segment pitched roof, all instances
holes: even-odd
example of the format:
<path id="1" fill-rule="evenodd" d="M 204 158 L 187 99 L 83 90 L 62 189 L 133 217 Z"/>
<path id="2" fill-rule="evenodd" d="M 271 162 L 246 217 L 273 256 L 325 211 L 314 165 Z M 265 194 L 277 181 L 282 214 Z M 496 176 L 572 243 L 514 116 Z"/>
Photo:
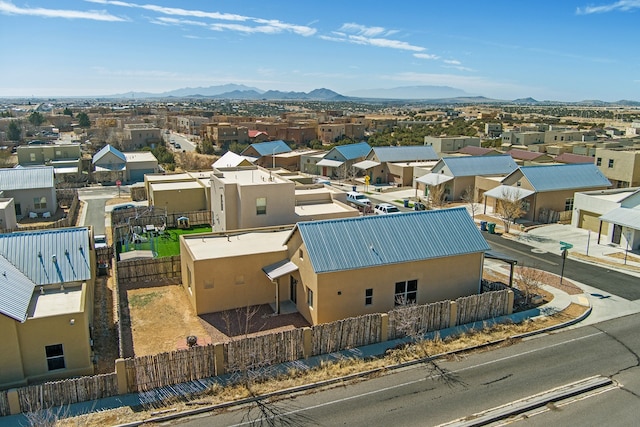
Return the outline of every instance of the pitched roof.
<path id="1" fill-rule="evenodd" d="M 0 313 L 12 318 L 20 322 L 24 322 L 27 318 L 29 305 L 34 289 L 34 283 L 28 278 L 10 262 L 4 256 L 0 255 Z"/>
<path id="2" fill-rule="evenodd" d="M 563 153 L 557 156 L 553 159 L 557 162 L 566 163 L 594 163 L 594 157 L 570 153 Z"/>
<path id="3" fill-rule="evenodd" d="M 507 154 L 508 154 L 515 159 L 524 160 L 534 160 L 547 155 L 545 153 L 535 152 L 526 150 L 518 149 L 510 149 Z"/>
<path id="4" fill-rule="evenodd" d="M 282 140 L 278 140 L 274 141 L 269 141 L 257 143 L 252 144 L 243 151 L 241 155 L 251 147 L 261 156 L 268 156 L 276 154 L 284 153 L 292 151 L 290 147 Z"/>
<path id="5" fill-rule="evenodd" d="M 490 153 L 499 153 L 499 151 L 495 149 L 491 148 L 482 147 L 474 146 L 466 146 L 457 151 L 459 152 L 457 153 L 478 156 L 486 155 Z"/>
<path id="6" fill-rule="evenodd" d="M 422 145 L 420 146 L 405 146 L 383 147 L 373 147 L 371 150 L 373 151 L 380 162 L 403 162 L 405 161 L 410 162 L 421 161 L 438 160 L 439 158 L 432 146 L 426 146 Z"/>
<path id="7" fill-rule="evenodd" d="M 372 267 L 488 251 L 490 248 L 464 207 L 439 210 L 405 213 L 397 215 L 374 215 L 361 217 L 320 221 L 301 222 L 296 225 L 304 241 L 309 258 L 315 272 L 322 273 Z"/>
<path id="8" fill-rule="evenodd" d="M 251 162 L 244 157 L 235 153 L 231 151 L 227 151 L 227 152 L 212 164 L 212 167 L 217 168 L 224 168 L 235 167 L 243 165 L 250 166 Z"/>
<path id="9" fill-rule="evenodd" d="M 33 167 L 7 168 L 0 169 L 0 190 L 4 191 L 54 187 L 54 168 L 50 166 L 37 166 Z"/>
<path id="10" fill-rule="evenodd" d="M 126 157 L 122 152 L 118 150 L 114 147 L 109 144 L 107 144 L 93 156 L 92 164 L 93 162 L 94 164 L 98 161 L 108 153 L 111 153 L 122 160 L 122 162 L 126 162 Z"/>
<path id="11" fill-rule="evenodd" d="M 0 254 L 5 258 L 37 286 L 42 285 L 55 284 L 87 280 L 91 278 L 91 264 L 89 256 L 89 229 L 84 227 L 67 228 L 21 232 L 16 232 L 8 234 L 0 234 Z"/>
<path id="12" fill-rule="evenodd" d="M 522 166 L 519 170 L 537 192 L 552 191 L 601 187 L 610 187 L 611 183 L 593 163 L 588 164 L 584 163 L 580 164 L 560 164 L 545 166 Z"/>
<path id="13" fill-rule="evenodd" d="M 364 142 L 358 142 L 360 143 L 347 144 L 334 147 L 334 149 L 340 153 L 347 160 L 351 160 L 366 156 L 370 152 L 371 148 L 368 143 Z"/>
<path id="14" fill-rule="evenodd" d="M 464 176 L 505 175 L 509 174 L 518 168 L 512 157 L 508 155 L 499 155 L 497 156 L 477 156 L 447 157 L 440 159 L 449 169 L 453 175 L 457 177 Z M 437 165 L 433 168 L 436 169 Z"/>

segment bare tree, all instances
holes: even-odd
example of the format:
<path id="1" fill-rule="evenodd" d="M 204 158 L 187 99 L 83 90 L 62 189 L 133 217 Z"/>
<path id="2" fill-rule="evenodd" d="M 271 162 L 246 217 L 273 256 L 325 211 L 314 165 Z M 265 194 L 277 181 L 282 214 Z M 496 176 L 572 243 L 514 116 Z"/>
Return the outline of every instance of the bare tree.
<path id="1" fill-rule="evenodd" d="M 436 208 L 442 208 L 445 204 L 445 199 L 446 195 L 445 188 L 444 184 L 440 184 L 436 185 L 428 186 L 428 205 L 431 209 Z"/>
<path id="2" fill-rule="evenodd" d="M 512 224 L 525 213 L 524 207 L 517 188 L 514 186 L 513 190 L 503 189 L 497 208 L 497 214 L 502 221 L 504 226 L 505 232 L 509 233 Z"/>
<path id="3" fill-rule="evenodd" d="M 475 215 L 479 209 L 479 203 L 480 201 L 475 188 L 471 186 L 468 186 L 462 195 L 462 200 L 469 205 L 469 209 L 471 213 L 473 218 L 475 219 Z"/>
<path id="4" fill-rule="evenodd" d="M 530 304 L 532 297 L 539 294 L 541 285 L 543 285 L 545 281 L 545 275 L 543 271 L 536 268 L 529 267 L 522 265 L 517 268 L 515 276 L 516 282 L 516 286 L 523 294 L 525 299 L 524 303 L 526 305 Z"/>

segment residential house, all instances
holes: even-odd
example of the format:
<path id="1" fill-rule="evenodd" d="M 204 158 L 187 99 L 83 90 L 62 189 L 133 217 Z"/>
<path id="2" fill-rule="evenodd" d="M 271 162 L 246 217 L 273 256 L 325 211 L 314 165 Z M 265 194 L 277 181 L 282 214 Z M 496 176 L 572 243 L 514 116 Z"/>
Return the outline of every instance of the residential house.
<path id="1" fill-rule="evenodd" d="M 90 228 L 80 227 L 0 234 L 0 267 L 4 273 L 0 277 L 0 331 L 3 341 L 0 351 L 0 388 L 22 386 L 31 382 L 93 374 L 92 345 L 93 302 L 95 273 L 95 254 Z"/>
<path id="2" fill-rule="evenodd" d="M 494 148 L 483 147 L 473 146 L 467 146 L 460 149 L 457 153 L 459 154 L 471 156 L 497 155 L 505 154 L 500 151 Z"/>
<path id="3" fill-rule="evenodd" d="M 503 145 L 508 146 L 528 146 L 534 144 L 543 144 L 545 140 L 545 131 L 508 131 L 503 133 L 502 134 L 502 141 Z"/>
<path id="4" fill-rule="evenodd" d="M 283 303 L 292 306 L 313 325 L 371 313 L 388 312 L 399 304 L 412 303 L 422 304 L 476 294 L 480 291 L 484 252 L 491 249 L 464 208 L 456 208 L 394 215 L 381 215 L 298 223 L 293 229 L 264 229 L 181 237 L 182 284 L 197 315 L 260 304 L 272 304 L 278 314 Z M 401 238 L 410 233 L 411 238 Z"/>
<path id="5" fill-rule="evenodd" d="M 627 236 L 630 249 L 638 249 L 638 240 L 640 236 L 640 188 L 614 189 L 575 193 L 574 204 L 574 213 L 572 217 L 572 226 L 592 231 L 598 234 L 598 243 L 602 238 L 604 243 L 611 243 L 625 247 L 627 243 Z"/>
<path id="6" fill-rule="evenodd" d="M 149 205 L 161 209 L 169 214 L 202 211 L 208 211 L 210 208 L 210 186 L 212 171 L 206 171 L 202 172 L 191 172 L 168 174 L 147 174 L 144 178 L 144 183 Z"/>
<path id="7" fill-rule="evenodd" d="M 33 145 L 19 146 L 17 149 L 18 165 L 23 166 L 32 166 L 45 165 L 54 167 L 54 175 L 56 182 L 77 182 L 87 178 L 82 173 L 82 154 L 80 144 L 46 144 L 42 145 Z"/>
<path id="8" fill-rule="evenodd" d="M 48 214 L 53 216 L 57 211 L 57 198 L 54 179 L 54 168 L 50 166 L 35 166 L 33 167 L 21 167 L 0 169 L 0 194 L 2 198 L 12 199 L 16 218 L 20 219 L 26 216 L 36 217 Z"/>
<path id="9" fill-rule="evenodd" d="M 500 123 L 485 123 L 485 127 L 484 131 L 485 135 L 489 138 L 495 138 L 500 137 L 500 136 L 502 132 L 502 124 Z"/>
<path id="10" fill-rule="evenodd" d="M 369 182 L 373 184 L 390 184 L 400 186 L 413 186 L 414 166 L 432 166 L 439 158 L 431 146 L 394 146 L 392 147 L 373 147 L 363 161 L 354 164 L 353 167 L 363 170 L 366 175 L 369 176 Z"/>
<path id="11" fill-rule="evenodd" d="M 253 158 L 252 163 L 262 167 L 271 168 L 276 168 L 276 155 L 283 153 L 291 152 L 292 150 L 284 141 L 280 140 L 272 141 L 251 144 L 239 154 L 248 158 Z"/>
<path id="12" fill-rule="evenodd" d="M 160 169 L 156 157 L 149 151 L 140 151 L 123 153 L 112 146 L 108 144 L 97 152 L 92 159 L 93 169 L 93 180 L 100 183 L 133 182 L 143 182 L 145 174 L 149 174 L 158 173 Z"/>
<path id="13" fill-rule="evenodd" d="M 0 197 L 0 230 L 12 230 L 17 228 L 17 220 L 16 215 L 15 202 L 13 198 Z"/>
<path id="14" fill-rule="evenodd" d="M 546 223 L 557 221 L 561 212 L 569 212 L 569 216 L 574 208 L 574 196 L 576 192 L 587 191 L 604 190 L 612 185 L 594 164 L 555 164 L 546 166 L 523 166 L 513 172 L 502 180 L 501 185 L 485 193 L 485 206 L 492 203 L 495 211 L 499 200 L 503 200 L 513 194 L 505 187 L 516 187 L 520 190 L 516 198 L 522 200 L 525 213 L 522 218 L 529 221 Z"/>
<path id="15" fill-rule="evenodd" d="M 253 163 L 246 157 L 237 154 L 231 151 L 228 151 L 212 164 L 212 168 L 225 168 L 247 166 L 252 166 Z"/>
<path id="16" fill-rule="evenodd" d="M 452 136 L 442 137 L 424 136 L 424 145 L 428 145 L 432 146 L 436 153 L 440 156 L 444 154 L 456 152 L 462 148 L 468 146 L 475 146 L 479 147 L 481 144 L 480 138 L 464 136 Z"/>
<path id="17" fill-rule="evenodd" d="M 246 144 L 250 141 L 249 132 L 246 127 L 233 125 L 229 123 L 208 123 L 203 125 L 203 133 L 204 138 L 219 147 L 227 147 L 232 143 Z"/>
<path id="18" fill-rule="evenodd" d="M 250 143 L 257 143 L 266 141 L 270 138 L 269 137 L 268 133 L 258 130 L 248 130 L 248 136 Z"/>
<path id="19" fill-rule="evenodd" d="M 585 155 L 575 154 L 566 152 L 556 156 L 554 159 L 555 162 L 560 163 L 572 164 L 577 163 L 594 163 L 594 157 L 589 156 Z"/>
<path id="20" fill-rule="evenodd" d="M 356 163 L 364 159 L 366 155 L 370 152 L 371 148 L 365 141 L 357 143 L 335 146 L 324 155 L 323 159 L 315 165 L 322 168 L 321 175 L 336 178 L 345 179 L 357 175 L 357 169 L 351 167 Z"/>
<path id="21" fill-rule="evenodd" d="M 596 148 L 595 155 L 595 164 L 599 169 L 611 182 L 615 188 L 624 188 L 640 186 L 640 149 L 636 148 Z"/>
<path id="22" fill-rule="evenodd" d="M 522 166 L 534 164 L 544 163 L 548 163 L 553 161 L 552 157 L 544 153 L 532 151 L 517 149 L 510 149 L 507 153 L 515 160 L 517 164 Z"/>
<path id="23" fill-rule="evenodd" d="M 499 185 L 500 180 L 517 169 L 517 165 L 511 156 L 506 155 L 498 156 L 469 156 L 445 157 L 439 160 L 429 173 L 416 179 L 419 190 L 423 190 L 426 197 L 428 193 L 428 187 L 444 184 L 444 193 L 448 201 L 460 200 L 468 188 L 475 189 L 475 193 L 479 199 L 484 192 Z"/>
<path id="24" fill-rule="evenodd" d="M 344 203 L 344 193 L 335 191 L 320 184 L 306 186 L 297 184 L 294 180 L 284 177 L 274 171 L 254 166 L 233 168 L 214 169 L 210 185 L 211 197 L 212 231 L 224 231 L 292 224 L 301 221 L 357 216 L 359 212 Z"/>
<path id="25" fill-rule="evenodd" d="M 131 151 L 145 147 L 153 147 L 161 142 L 161 130 L 153 125 L 149 124 L 124 124 L 124 134 L 122 146 L 126 151 Z"/>

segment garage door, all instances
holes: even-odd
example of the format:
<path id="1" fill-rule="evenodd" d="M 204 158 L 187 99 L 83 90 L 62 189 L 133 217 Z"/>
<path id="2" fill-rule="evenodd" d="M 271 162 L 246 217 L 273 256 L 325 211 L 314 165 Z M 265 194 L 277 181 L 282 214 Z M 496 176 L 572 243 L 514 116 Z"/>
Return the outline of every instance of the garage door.
<path id="1" fill-rule="evenodd" d="M 595 213 L 587 211 L 580 211 L 579 227 L 584 229 L 593 231 L 598 232 L 600 226 L 600 222 L 598 218 L 602 215 Z M 608 231 L 608 223 L 603 222 L 601 231 L 602 235 L 607 235 Z"/>
<path id="2" fill-rule="evenodd" d="M 150 174 L 154 173 L 154 169 L 140 169 L 138 170 L 132 170 L 131 169 L 129 179 L 130 177 L 131 182 L 143 182 L 144 180 L 144 175 L 146 174 Z"/>

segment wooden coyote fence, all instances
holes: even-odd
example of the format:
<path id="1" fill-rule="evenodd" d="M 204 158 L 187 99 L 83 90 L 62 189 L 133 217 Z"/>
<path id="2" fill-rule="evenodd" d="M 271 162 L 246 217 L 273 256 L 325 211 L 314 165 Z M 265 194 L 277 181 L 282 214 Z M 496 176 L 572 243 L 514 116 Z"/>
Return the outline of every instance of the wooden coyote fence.
<path id="1" fill-rule="evenodd" d="M 509 313 L 509 291 L 495 291 L 472 296 L 459 298 L 456 300 L 457 306 L 457 310 L 456 325 L 460 325 L 493 318 Z"/>
<path id="2" fill-rule="evenodd" d="M 10 415 L 10 410 L 8 400 L 7 391 L 0 391 L 0 417 L 6 416 Z"/>
<path id="3" fill-rule="evenodd" d="M 451 301 L 443 301 L 424 305 L 411 305 L 397 308 L 389 313 L 389 339 L 394 339 L 417 334 L 422 334 L 447 328 L 451 326 Z"/>
<path id="4" fill-rule="evenodd" d="M 17 391 L 20 405 L 23 411 L 43 409 L 75 403 L 94 400 L 102 398 L 114 396 L 118 394 L 116 373 L 106 374 L 80 377 L 19 388 Z"/>
<path id="5" fill-rule="evenodd" d="M 176 256 L 148 259 L 142 259 L 126 261 L 119 261 L 117 264 L 117 273 L 119 281 L 128 282 L 153 282 L 155 281 L 180 283 L 181 277 L 181 259 L 180 255 L 174 255 Z"/>
<path id="6" fill-rule="evenodd" d="M 312 334 L 312 345 L 311 355 L 327 354 L 341 350 L 376 343 L 381 341 L 381 320 L 382 316 L 378 313 L 352 318 L 337 321 L 325 324 L 316 325 L 311 328 Z"/>
<path id="7" fill-rule="evenodd" d="M 298 360 L 304 358 L 304 331 L 301 327 L 297 329 L 282 331 L 272 334 L 237 339 L 225 344 L 225 359 L 227 364 L 226 369 L 227 372 L 234 372 L 246 370 L 255 370 L 267 366 Z"/>

